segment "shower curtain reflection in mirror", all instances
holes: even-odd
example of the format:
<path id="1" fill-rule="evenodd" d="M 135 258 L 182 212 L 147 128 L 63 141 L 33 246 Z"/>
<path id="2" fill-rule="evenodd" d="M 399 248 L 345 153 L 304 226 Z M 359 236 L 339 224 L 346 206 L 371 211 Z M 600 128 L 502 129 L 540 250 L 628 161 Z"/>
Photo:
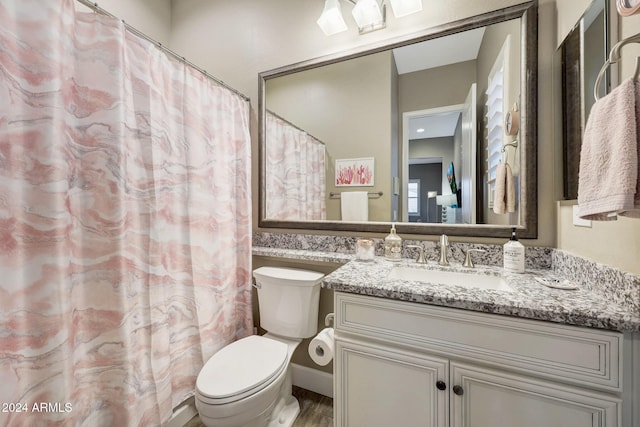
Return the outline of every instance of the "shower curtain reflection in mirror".
<path id="1" fill-rule="evenodd" d="M 252 332 L 250 272 L 250 150 L 248 102 L 187 65 L 173 61 L 151 43 L 128 32 L 120 20 L 94 13 L 76 13 L 73 0 L 48 1 L 8 0 L 0 3 L 0 277 L 0 402 L 44 403 L 59 404 L 63 411 L 0 413 L 0 425 L 121 426 L 166 424 L 175 406 L 193 394 L 196 377 L 205 360 L 225 345 Z"/>
<path id="2" fill-rule="evenodd" d="M 326 184 L 325 145 L 316 138 L 271 112 L 267 111 L 266 116 L 266 134 L 270 143 L 266 145 L 266 171 L 265 181 L 266 209 L 267 217 L 282 220 L 326 220 Z"/>

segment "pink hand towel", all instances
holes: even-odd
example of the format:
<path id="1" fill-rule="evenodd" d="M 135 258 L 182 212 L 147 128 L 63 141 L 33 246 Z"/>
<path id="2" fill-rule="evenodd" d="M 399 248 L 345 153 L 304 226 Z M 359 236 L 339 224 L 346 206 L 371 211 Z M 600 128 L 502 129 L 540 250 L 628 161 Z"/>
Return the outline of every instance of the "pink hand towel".
<path id="1" fill-rule="evenodd" d="M 579 216 L 584 219 L 608 221 L 617 219 L 614 214 L 640 218 L 640 184 L 638 170 L 639 147 L 638 140 L 638 110 L 640 103 L 638 85 L 633 78 L 629 78 L 607 95 L 596 102 L 592 108 L 585 130 L 581 152 L 578 191 Z"/>

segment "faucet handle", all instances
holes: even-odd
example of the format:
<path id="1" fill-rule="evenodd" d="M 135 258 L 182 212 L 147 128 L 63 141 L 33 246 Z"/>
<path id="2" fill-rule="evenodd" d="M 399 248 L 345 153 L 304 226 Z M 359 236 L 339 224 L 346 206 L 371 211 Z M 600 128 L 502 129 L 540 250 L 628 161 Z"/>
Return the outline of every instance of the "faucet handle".
<path id="1" fill-rule="evenodd" d="M 406 245 L 406 248 L 416 248 L 419 250 L 419 254 L 417 260 L 416 258 L 416 263 L 421 264 L 427 264 L 426 257 L 425 259 L 424 253 L 424 249 L 422 246 L 418 245 Z"/>
<path id="2" fill-rule="evenodd" d="M 474 252 L 483 253 L 487 251 L 480 249 L 468 249 L 466 253 L 465 260 L 463 264 L 463 267 L 472 268 L 476 267 L 475 266 L 470 256 L 472 252 Z"/>
<path id="3" fill-rule="evenodd" d="M 447 247 L 449 246 L 448 237 L 447 235 L 443 234 L 442 234 L 440 238 L 440 257 L 438 263 L 439 265 L 446 266 L 450 265 L 447 255 Z"/>

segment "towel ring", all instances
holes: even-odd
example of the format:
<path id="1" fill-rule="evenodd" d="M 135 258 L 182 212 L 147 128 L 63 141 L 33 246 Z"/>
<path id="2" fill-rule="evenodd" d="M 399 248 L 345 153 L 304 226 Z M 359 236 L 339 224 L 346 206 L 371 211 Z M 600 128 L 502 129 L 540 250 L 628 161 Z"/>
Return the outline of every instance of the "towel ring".
<path id="1" fill-rule="evenodd" d="M 596 101 L 599 100 L 599 87 L 608 67 L 618 62 L 621 58 L 620 51 L 623 46 L 629 43 L 640 43 L 640 33 L 622 40 L 614 45 L 610 53 L 609 57 L 603 65 L 598 74 L 594 86 L 594 97 Z M 634 73 L 636 80 L 640 75 L 640 56 L 636 62 L 636 67 Z"/>
<path id="2" fill-rule="evenodd" d="M 507 147 L 511 146 L 512 147 L 517 148 L 518 144 L 518 140 L 514 140 L 514 141 L 507 143 L 502 146 L 501 152 L 503 153 L 505 152 Z"/>

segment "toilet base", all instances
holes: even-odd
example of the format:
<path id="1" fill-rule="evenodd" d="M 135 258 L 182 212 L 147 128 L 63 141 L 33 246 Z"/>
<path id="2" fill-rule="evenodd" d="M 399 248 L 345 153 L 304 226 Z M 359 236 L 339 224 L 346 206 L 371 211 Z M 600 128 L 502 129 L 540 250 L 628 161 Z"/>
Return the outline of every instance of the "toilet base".
<path id="1" fill-rule="evenodd" d="M 288 401 L 284 402 L 282 401 L 278 403 L 278 405 L 282 404 L 281 408 L 276 407 L 273 413 L 273 419 L 270 420 L 267 427 L 291 427 L 294 423 L 297 417 L 300 412 L 300 407 L 299 403 L 296 398 L 291 395 L 288 396 Z"/>
<path id="2" fill-rule="evenodd" d="M 227 419 L 223 419 L 217 418 L 213 419 L 209 418 L 204 414 L 200 412 L 200 421 L 206 426 L 218 427 L 222 426 L 227 427 L 292 427 L 296 419 L 300 412 L 300 406 L 298 401 L 291 393 L 292 388 L 291 383 L 291 377 L 290 372 L 282 385 L 277 399 L 256 417 L 239 424 L 235 422 L 236 417 L 231 417 Z M 199 406 L 197 401 L 196 406 Z"/>

